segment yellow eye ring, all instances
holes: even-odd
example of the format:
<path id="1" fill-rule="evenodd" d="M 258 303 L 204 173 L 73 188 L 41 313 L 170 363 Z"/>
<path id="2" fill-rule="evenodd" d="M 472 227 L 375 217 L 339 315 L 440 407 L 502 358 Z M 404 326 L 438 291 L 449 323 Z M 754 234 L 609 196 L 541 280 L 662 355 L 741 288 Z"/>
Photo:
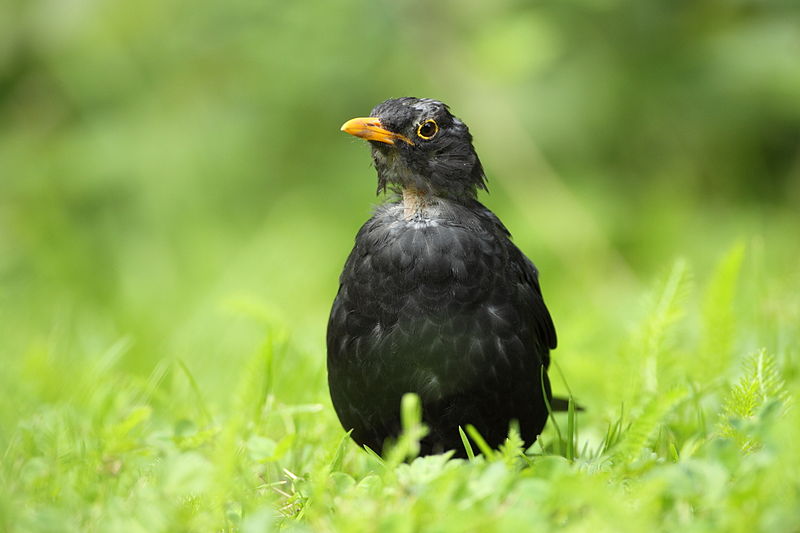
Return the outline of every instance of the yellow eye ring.
<path id="1" fill-rule="evenodd" d="M 428 119 L 420 124 L 417 129 L 417 136 L 423 139 L 428 140 L 434 137 L 438 133 L 439 129 L 438 124 L 432 119 Z"/>

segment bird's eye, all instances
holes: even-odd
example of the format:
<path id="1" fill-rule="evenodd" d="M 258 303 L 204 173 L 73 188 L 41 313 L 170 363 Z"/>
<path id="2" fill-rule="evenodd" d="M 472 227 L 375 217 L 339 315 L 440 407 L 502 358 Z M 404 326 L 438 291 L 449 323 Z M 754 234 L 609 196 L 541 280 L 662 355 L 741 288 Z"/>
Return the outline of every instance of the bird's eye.
<path id="1" fill-rule="evenodd" d="M 435 136 L 439 129 L 437 124 L 433 119 L 428 119 L 419 125 L 417 129 L 417 134 L 420 138 L 428 140 Z"/>

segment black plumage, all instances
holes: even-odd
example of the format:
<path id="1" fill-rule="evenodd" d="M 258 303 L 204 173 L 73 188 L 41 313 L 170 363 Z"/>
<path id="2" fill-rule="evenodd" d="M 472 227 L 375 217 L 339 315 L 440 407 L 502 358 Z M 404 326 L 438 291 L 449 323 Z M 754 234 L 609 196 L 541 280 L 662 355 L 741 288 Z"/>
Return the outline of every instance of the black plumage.
<path id="1" fill-rule="evenodd" d="M 453 450 L 461 456 L 464 452 L 458 429 L 472 423 L 493 448 L 507 437 L 510 422 L 517 419 L 525 445 L 531 445 L 543 429 L 547 416 L 545 397 L 550 398 L 550 387 L 546 372 L 556 340 L 555 328 L 543 300 L 535 266 L 510 240 L 510 234 L 497 217 L 477 200 L 477 189 L 485 189 L 485 176 L 466 125 L 450 113 L 446 105 L 431 99 L 403 98 L 385 101 L 373 109 L 370 117 L 350 120 L 341 129 L 370 141 L 380 191 L 389 188 L 398 194 L 378 208 L 356 235 L 355 246 L 345 264 L 327 328 L 328 378 L 333 404 L 341 422 L 356 442 L 380 452 L 386 440 L 400 432 L 400 399 L 406 391 L 419 394 L 429 434 L 422 442 L 422 454 Z"/>

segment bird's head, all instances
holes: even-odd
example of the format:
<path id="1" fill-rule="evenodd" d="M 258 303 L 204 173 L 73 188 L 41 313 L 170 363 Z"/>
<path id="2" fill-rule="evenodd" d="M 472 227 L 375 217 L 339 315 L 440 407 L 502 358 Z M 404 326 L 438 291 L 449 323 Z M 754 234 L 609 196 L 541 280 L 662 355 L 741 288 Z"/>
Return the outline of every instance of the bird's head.
<path id="1" fill-rule="evenodd" d="M 476 198 L 478 188 L 486 189 L 484 173 L 479 159 L 472 145 L 472 137 L 466 125 L 450 113 L 446 105 L 436 100 L 406 97 L 384 101 L 377 105 L 367 117 L 348 120 L 340 130 L 369 141 L 372 147 L 372 155 L 378 174 L 378 191 L 384 190 L 388 187 L 414 191 L 422 194 L 457 199 Z"/>

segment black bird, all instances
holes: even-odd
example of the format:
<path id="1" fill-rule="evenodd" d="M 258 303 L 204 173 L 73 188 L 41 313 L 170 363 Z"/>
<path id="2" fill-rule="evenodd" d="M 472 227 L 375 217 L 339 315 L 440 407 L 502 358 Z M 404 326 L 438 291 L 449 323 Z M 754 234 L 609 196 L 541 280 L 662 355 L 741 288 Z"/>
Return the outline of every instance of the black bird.
<path id="1" fill-rule="evenodd" d="M 536 266 L 510 241 L 510 234 L 499 218 L 477 200 L 478 189 L 486 189 L 484 172 L 466 125 L 437 100 L 406 97 L 384 101 L 373 109 L 368 118 L 354 118 L 343 125 L 341 130 L 369 141 L 378 178 L 378 193 L 388 188 L 396 193 L 392 200 L 377 207 L 372 217 L 360 228 L 340 278 L 340 286 L 332 308 L 327 331 L 328 380 L 333 404 L 340 420 L 356 442 L 380 453 L 386 440 L 400 433 L 400 406 L 402 394 L 413 391 L 422 399 L 423 419 L 431 432 L 421 443 L 422 454 L 456 450 L 456 455 L 465 455 L 458 429 L 472 423 L 492 448 L 506 439 L 511 421 L 516 420 L 526 446 L 531 445 L 543 429 L 548 413 L 545 400 L 552 397 L 546 372 L 556 340 L 555 329 L 541 293 Z"/>

